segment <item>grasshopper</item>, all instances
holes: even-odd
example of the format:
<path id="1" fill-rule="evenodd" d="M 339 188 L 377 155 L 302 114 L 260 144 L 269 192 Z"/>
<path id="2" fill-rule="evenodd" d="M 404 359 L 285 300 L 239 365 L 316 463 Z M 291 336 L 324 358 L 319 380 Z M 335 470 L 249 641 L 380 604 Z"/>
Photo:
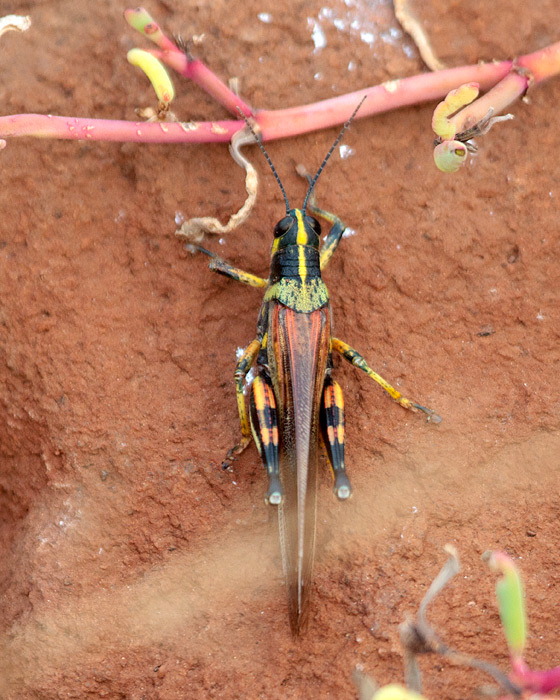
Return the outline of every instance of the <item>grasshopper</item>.
<path id="1" fill-rule="evenodd" d="M 291 208 L 282 183 L 264 147 L 246 120 L 280 187 L 286 206 L 286 215 L 275 225 L 269 277 L 265 279 L 237 268 L 200 246 L 187 243 L 188 250 L 201 252 L 211 257 L 210 269 L 235 280 L 266 290 L 258 317 L 256 338 L 246 347 L 235 368 L 236 393 L 241 429 L 241 442 L 229 451 L 224 464 L 225 469 L 254 439 L 268 476 L 266 503 L 278 507 L 281 552 L 287 586 L 290 626 L 295 636 L 307 627 L 316 527 L 317 467 L 320 442 L 324 446 L 334 480 L 334 493 L 339 500 L 347 500 L 353 492 L 346 471 L 344 453 L 345 437 L 344 402 L 341 387 L 333 378 L 333 354 L 337 353 L 374 380 L 402 407 L 424 413 L 434 422 L 441 420 L 432 410 L 406 398 L 368 366 L 364 358 L 346 343 L 332 335 L 332 318 L 327 287 L 322 279 L 322 272 L 340 243 L 346 227 L 338 217 L 318 207 L 312 193 L 318 178 L 339 141 L 360 107 L 361 103 L 341 131 L 314 177 L 307 175 L 308 189 L 301 209 Z M 244 397 L 245 377 L 256 363 L 256 376 L 250 387 L 249 412 Z M 321 228 L 317 216 L 331 225 L 321 245 Z"/>

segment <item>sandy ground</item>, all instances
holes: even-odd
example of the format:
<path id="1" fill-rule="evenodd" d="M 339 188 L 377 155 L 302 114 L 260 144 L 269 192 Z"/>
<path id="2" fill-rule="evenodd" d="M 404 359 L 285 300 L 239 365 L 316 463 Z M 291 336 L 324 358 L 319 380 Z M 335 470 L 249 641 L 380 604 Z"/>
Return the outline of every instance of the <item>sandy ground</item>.
<path id="1" fill-rule="evenodd" d="M 260 293 L 211 274 L 203 257 L 189 255 L 174 235 L 176 217 L 214 214 L 225 220 L 244 200 L 243 176 L 223 146 L 156 146 L 12 140 L 1 154 L 0 221 L 0 406 L 1 698 L 8 700 L 84 698 L 171 700 L 186 698 L 355 698 L 350 674 L 358 663 L 380 682 L 403 680 L 398 625 L 416 606 L 445 558 L 441 546 L 452 541 L 462 554 L 463 571 L 433 608 L 432 619 L 450 643 L 507 668 L 507 656 L 493 595 L 494 579 L 479 558 L 486 549 L 504 548 L 517 559 L 525 574 L 530 625 L 529 661 L 539 667 L 560 663 L 559 407 L 560 245 L 557 222 L 560 176 L 558 149 L 560 79 L 530 91 L 529 102 L 514 105 L 515 120 L 495 128 L 480 144 L 480 154 L 454 177 L 440 174 L 431 163 L 431 104 L 355 122 L 319 182 L 317 196 L 353 228 L 324 275 L 330 288 L 337 334 L 362 352 L 373 366 L 405 392 L 436 408 L 445 420 L 436 427 L 399 408 L 363 375 L 338 362 L 336 373 L 347 403 L 347 462 L 356 493 L 351 503 L 335 503 L 326 467 L 321 482 L 318 549 L 310 630 L 297 641 L 289 633 L 274 514 L 263 502 L 266 478 L 253 447 L 226 473 L 220 469 L 221 458 L 239 436 L 233 380 L 236 350 L 253 339 Z M 151 2 L 146 6 L 169 32 L 207 35 L 198 53 L 222 78 L 239 77 L 242 94 L 256 107 L 281 108 L 335 95 L 425 70 L 411 41 L 401 34 L 388 1 L 217 2 Z M 2 40 L 1 113 L 31 112 L 134 119 L 134 107 L 153 103 L 149 86 L 125 60 L 127 49 L 144 43 L 124 24 L 121 5 L 110 1 L 14 2 L 0 1 L 0 13 L 31 13 L 34 28 L 25 35 L 7 34 Z M 451 65 L 513 57 L 558 41 L 559 0 L 531 4 L 515 0 L 448 2 L 415 3 L 439 56 Z M 263 182 L 255 212 L 243 229 L 205 244 L 240 266 L 266 277 L 272 228 L 284 209 L 280 194 L 260 154 L 254 154 Z M 294 204 L 305 194 L 294 165 L 318 166 L 336 135 L 336 129 L 270 144 L 269 150 Z M 422 663 L 427 698 L 471 698 L 487 677 L 428 658 Z M 192 84 L 177 80 L 176 112 L 183 119 L 225 119 L 223 110 Z"/>

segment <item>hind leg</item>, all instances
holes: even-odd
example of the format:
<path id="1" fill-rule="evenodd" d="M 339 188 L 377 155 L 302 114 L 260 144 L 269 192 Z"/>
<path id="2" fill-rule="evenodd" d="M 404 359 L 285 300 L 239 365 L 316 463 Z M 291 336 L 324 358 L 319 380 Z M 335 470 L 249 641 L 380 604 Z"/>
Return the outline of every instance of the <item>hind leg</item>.
<path id="1" fill-rule="evenodd" d="M 283 489 L 280 481 L 279 462 L 279 439 L 277 407 L 271 380 L 264 372 L 256 377 L 251 387 L 250 406 L 251 429 L 255 443 L 259 452 L 268 476 L 269 486 L 265 499 L 267 504 L 278 505 L 283 501 Z"/>
<path id="2" fill-rule="evenodd" d="M 435 423 L 441 423 L 441 417 L 437 414 L 433 410 L 405 397 L 378 374 L 370 368 L 365 360 L 359 353 L 344 342 L 337 338 L 332 337 L 332 349 L 340 353 L 344 359 L 367 374 L 371 378 L 375 381 L 398 403 L 405 408 L 414 411 L 421 411 L 428 416 L 428 421 Z"/>
<path id="3" fill-rule="evenodd" d="M 351 496 L 352 489 L 346 473 L 344 455 L 344 400 L 340 385 L 329 376 L 326 377 L 320 412 L 320 424 L 322 437 L 326 450 L 328 459 L 334 479 L 334 492 L 339 500 L 345 500 Z"/>

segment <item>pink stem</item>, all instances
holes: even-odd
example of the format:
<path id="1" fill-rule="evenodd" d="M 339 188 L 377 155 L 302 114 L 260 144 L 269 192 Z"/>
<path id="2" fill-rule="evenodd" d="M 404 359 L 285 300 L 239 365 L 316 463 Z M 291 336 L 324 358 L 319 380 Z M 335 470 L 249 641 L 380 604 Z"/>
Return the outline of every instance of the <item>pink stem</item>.
<path id="1" fill-rule="evenodd" d="M 491 87 L 508 73 L 512 65 L 511 61 L 463 67 L 387 82 L 377 86 L 316 103 L 283 110 L 261 110 L 255 113 L 255 120 L 260 127 L 265 141 L 306 133 L 344 123 L 364 94 L 369 96 L 356 118 L 361 118 L 408 105 L 444 97 L 456 85 L 473 80 L 479 83 L 484 90 Z M 147 143 L 184 143 L 229 142 L 234 134 L 244 126 L 242 120 L 207 122 L 178 122 L 152 123 L 31 114 L 0 116 L 0 138 L 28 136 L 74 140 L 91 140 L 124 141 Z M 204 89 L 208 89 L 207 77 L 212 73 L 198 61 L 189 61 L 193 74 Z M 217 79 L 212 81 L 214 95 L 220 94 L 224 101 L 233 106 L 233 101 L 219 88 Z M 236 98 L 242 110 L 251 113 L 249 106 Z M 186 66 L 177 64 L 182 70 Z"/>
<path id="2" fill-rule="evenodd" d="M 560 42 L 546 48 L 522 57 L 517 61 L 513 63 L 511 71 L 488 92 L 460 111 L 449 120 L 455 123 L 457 133 L 463 132 L 479 123 L 488 115 L 491 109 L 493 115 L 498 115 L 517 99 L 525 94 L 528 88 L 559 72 L 560 72 Z"/>
<path id="3" fill-rule="evenodd" d="M 82 118 L 34 114 L 22 114 L 0 117 L 0 138 L 19 136 L 30 136 L 42 138 L 54 138 L 70 140 L 85 140 L 148 143 L 196 143 L 229 142 L 234 134 L 242 128 L 244 123 L 239 120 L 212 122 L 139 122 Z"/>
<path id="4" fill-rule="evenodd" d="M 198 59 L 193 59 L 176 49 L 168 51 L 149 50 L 152 54 L 182 75 L 192 80 L 200 86 L 220 104 L 237 117 L 239 117 L 238 107 L 247 117 L 252 116 L 253 110 L 209 69 Z"/>
<path id="5" fill-rule="evenodd" d="M 281 110 L 260 110 L 255 112 L 197 59 L 190 59 L 178 50 L 153 51 L 163 60 L 182 74 L 192 79 L 235 115 L 238 106 L 246 115 L 252 114 L 260 128 L 265 141 L 297 135 L 341 124 L 347 119 L 363 96 L 367 94 L 367 99 L 356 118 L 362 118 L 408 105 L 440 99 L 457 86 L 469 82 L 477 82 L 483 91 L 491 88 L 509 75 L 514 76 L 504 82 L 510 97 L 513 92 L 521 94 L 527 81 L 539 82 L 560 72 L 560 42 L 551 46 L 520 58 L 517 62 L 507 61 L 455 68 L 386 82 L 379 85 L 320 102 Z M 25 114 L 0 117 L 0 140 L 12 136 L 29 136 L 58 139 L 125 141 L 148 143 L 184 143 L 229 142 L 234 134 L 244 127 L 242 120 L 207 122 L 152 123 Z M 527 69 L 532 75 L 520 79 L 517 72 L 509 73 L 516 66 Z"/>
<path id="6" fill-rule="evenodd" d="M 560 687 L 560 666 L 546 670 L 531 670 L 522 659 L 512 659 L 512 669 L 513 667 L 512 679 L 516 683 L 522 686 L 524 690 L 536 693 L 543 694 L 550 692 Z"/>
<path id="7" fill-rule="evenodd" d="M 492 89 L 463 109 L 455 116 L 449 120 L 455 124 L 457 133 L 464 131 L 474 126 L 483 120 L 492 109 L 492 115 L 498 115 L 517 99 L 525 93 L 528 87 L 529 80 L 527 76 L 514 70 L 509 73 L 496 85 Z"/>
<path id="8" fill-rule="evenodd" d="M 512 66 L 512 61 L 504 61 L 499 63 L 481 64 L 444 70 L 386 82 L 376 86 L 308 105 L 273 111 L 257 111 L 256 120 L 261 128 L 264 140 L 282 138 L 329 127 L 343 123 L 348 118 L 363 96 L 368 96 L 356 118 L 359 119 L 405 106 L 438 99 L 445 97 L 450 90 L 466 82 L 478 82 L 483 90 L 491 87 L 507 75 Z"/>
<path id="9" fill-rule="evenodd" d="M 530 76 L 534 83 L 536 84 L 557 73 L 560 71 L 560 41 L 549 46 L 527 55 L 520 57 L 515 64 L 530 71 Z"/>

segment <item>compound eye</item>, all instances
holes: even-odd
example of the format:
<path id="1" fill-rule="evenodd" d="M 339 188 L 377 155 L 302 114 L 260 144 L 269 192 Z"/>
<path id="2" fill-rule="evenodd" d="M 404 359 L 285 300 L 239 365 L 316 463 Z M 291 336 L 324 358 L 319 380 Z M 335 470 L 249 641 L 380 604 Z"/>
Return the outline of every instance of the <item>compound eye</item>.
<path id="1" fill-rule="evenodd" d="M 274 237 L 277 238 L 283 235 L 289 231 L 293 223 L 293 218 L 289 216 L 285 217 L 277 223 L 274 229 Z"/>
<path id="2" fill-rule="evenodd" d="M 312 217 L 308 217 L 308 222 L 312 230 L 320 237 L 321 233 L 321 228 L 320 224 L 316 218 Z"/>

